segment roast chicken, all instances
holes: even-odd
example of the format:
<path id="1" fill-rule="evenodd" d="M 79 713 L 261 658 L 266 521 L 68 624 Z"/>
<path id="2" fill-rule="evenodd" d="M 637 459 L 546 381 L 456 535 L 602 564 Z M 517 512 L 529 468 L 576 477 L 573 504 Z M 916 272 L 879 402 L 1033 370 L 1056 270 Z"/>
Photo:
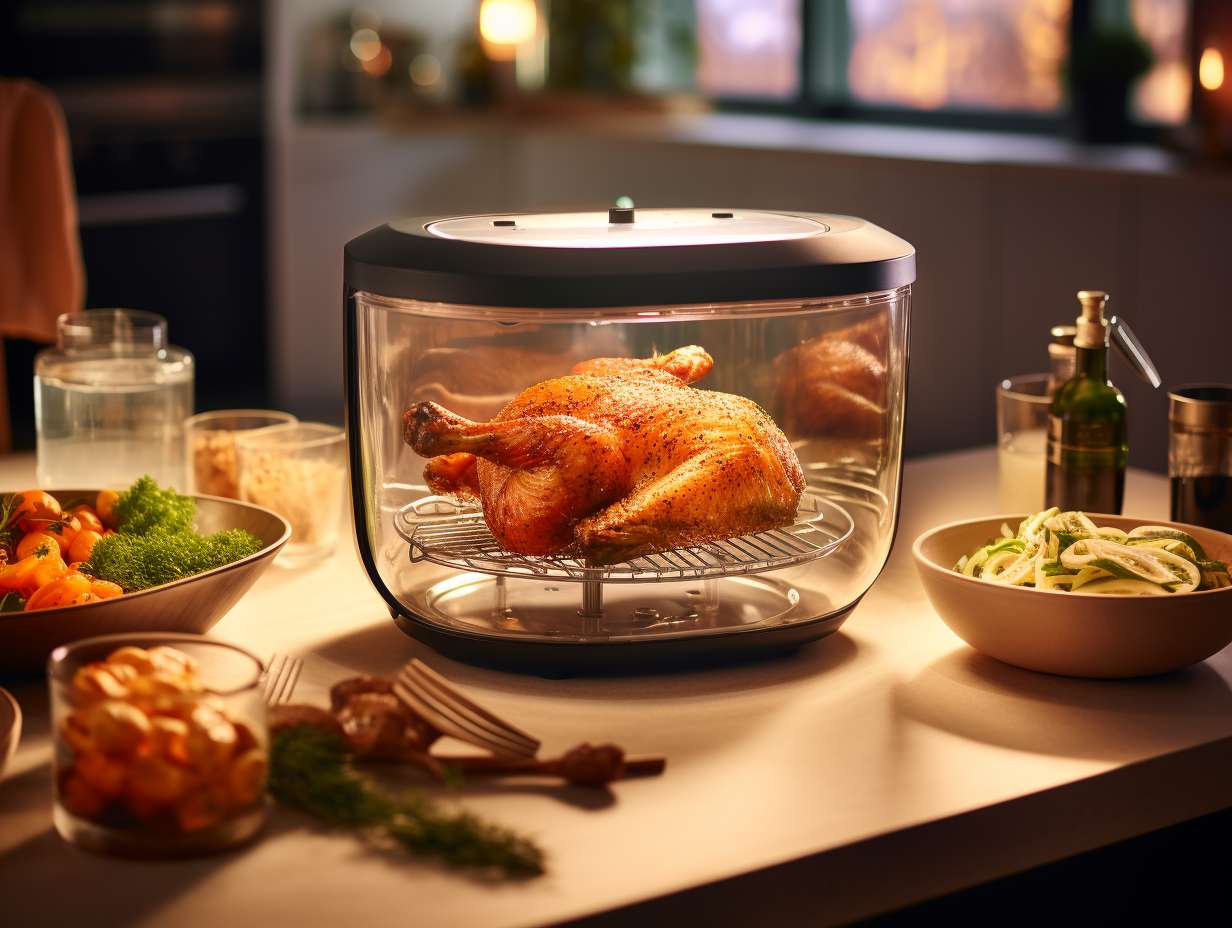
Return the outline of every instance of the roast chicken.
<path id="1" fill-rule="evenodd" d="M 879 438 L 885 427 L 889 336 L 888 317 L 883 313 L 871 319 L 806 341 L 781 354 L 774 362 L 778 379 L 775 406 L 792 434 L 866 440 Z"/>
<path id="2" fill-rule="evenodd" d="M 783 433 L 758 405 L 743 397 L 689 387 L 711 369 L 714 361 L 702 347 L 690 346 L 646 359 L 600 358 L 575 364 L 571 374 L 529 386 L 489 422 L 473 422 L 431 401 L 420 401 L 404 412 L 404 439 L 417 453 L 430 458 L 423 476 L 433 492 L 478 500 L 493 536 L 507 550 L 529 555 L 567 554 L 596 566 L 619 563 L 641 555 L 779 527 L 793 522 L 804 485 L 803 469 Z"/>

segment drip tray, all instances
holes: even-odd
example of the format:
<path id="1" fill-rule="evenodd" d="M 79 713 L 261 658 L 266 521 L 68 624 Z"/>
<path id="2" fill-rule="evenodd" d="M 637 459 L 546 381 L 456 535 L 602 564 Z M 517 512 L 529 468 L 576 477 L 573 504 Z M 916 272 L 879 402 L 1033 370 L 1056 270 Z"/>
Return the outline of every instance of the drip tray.
<path id="1" fill-rule="evenodd" d="M 423 617 L 442 625 L 485 635 L 520 636 L 558 640 L 599 640 L 671 637 L 692 633 L 779 625 L 824 613 L 816 602 L 803 603 L 800 590 L 790 584 L 767 576 L 742 576 L 649 584 L 605 584 L 600 614 L 584 616 L 582 591 L 577 583 L 517 579 L 468 571 L 434 584 L 417 598 Z"/>

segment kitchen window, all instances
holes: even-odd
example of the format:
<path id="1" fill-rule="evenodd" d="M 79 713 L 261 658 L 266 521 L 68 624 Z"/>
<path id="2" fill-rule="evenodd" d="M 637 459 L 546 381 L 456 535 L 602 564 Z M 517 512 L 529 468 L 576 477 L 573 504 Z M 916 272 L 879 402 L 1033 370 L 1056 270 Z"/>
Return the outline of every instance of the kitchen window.
<path id="1" fill-rule="evenodd" d="M 1190 0 L 696 0 L 698 89 L 734 109 L 783 109 L 812 115 L 931 124 L 1060 130 L 1068 108 L 1063 69 L 1073 43 L 1100 31 L 1133 29 L 1151 49 L 1155 64 L 1137 84 L 1131 112 L 1140 126 L 1164 126 L 1185 123 L 1189 113 L 1190 67 L 1187 44 Z"/>

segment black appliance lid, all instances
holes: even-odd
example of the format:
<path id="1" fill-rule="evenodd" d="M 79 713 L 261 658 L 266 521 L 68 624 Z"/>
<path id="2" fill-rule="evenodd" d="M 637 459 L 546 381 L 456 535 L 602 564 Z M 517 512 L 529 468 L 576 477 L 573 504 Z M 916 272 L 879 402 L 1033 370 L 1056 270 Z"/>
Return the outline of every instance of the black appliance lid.
<path id="1" fill-rule="evenodd" d="M 599 212 L 511 214 L 417 218 L 391 222 L 350 241 L 344 250 L 347 291 L 362 290 L 391 297 L 485 306 L 555 308 L 659 305 L 831 297 L 892 289 L 911 283 L 915 277 L 915 250 L 909 243 L 863 219 L 828 214 L 730 209 L 615 209 Z"/>

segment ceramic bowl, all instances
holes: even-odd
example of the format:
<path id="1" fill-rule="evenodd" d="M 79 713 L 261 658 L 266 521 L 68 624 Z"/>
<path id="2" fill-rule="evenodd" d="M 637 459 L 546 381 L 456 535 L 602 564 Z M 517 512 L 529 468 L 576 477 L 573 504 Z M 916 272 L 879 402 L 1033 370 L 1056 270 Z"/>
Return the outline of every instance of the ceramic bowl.
<path id="1" fill-rule="evenodd" d="M 1018 525 L 1024 515 L 985 517 L 939 526 L 917 537 L 913 547 L 914 560 L 929 600 L 947 626 L 977 651 L 1021 668 L 1068 676 L 1110 678 L 1145 676 L 1175 671 L 1208 658 L 1232 642 L 1232 588 L 1157 596 L 1120 596 L 1047 591 L 993 584 L 961 575 L 952 569 L 959 558 L 1000 535 L 1001 524 Z M 1126 531 L 1143 524 L 1168 525 L 1190 533 L 1212 558 L 1232 562 L 1232 536 L 1209 529 L 1177 523 L 1090 513 L 1096 525 L 1116 527 Z"/>
<path id="2" fill-rule="evenodd" d="M 237 602 L 275 558 L 290 536 L 290 525 L 278 514 L 254 505 L 218 497 L 197 495 L 197 529 L 205 533 L 237 528 L 251 532 L 264 544 L 260 551 L 239 561 L 181 580 L 96 603 L 28 612 L 0 613 L 0 672 L 42 672 L 52 649 L 84 638 L 121 633 L 160 631 L 202 634 L 216 624 Z M 92 498 L 96 490 L 51 490 L 57 498 Z"/>
<path id="3" fill-rule="evenodd" d="M 18 703 L 7 690 L 0 688 L 0 778 L 3 778 L 4 771 L 16 750 L 20 738 L 22 725 L 22 715 Z"/>

